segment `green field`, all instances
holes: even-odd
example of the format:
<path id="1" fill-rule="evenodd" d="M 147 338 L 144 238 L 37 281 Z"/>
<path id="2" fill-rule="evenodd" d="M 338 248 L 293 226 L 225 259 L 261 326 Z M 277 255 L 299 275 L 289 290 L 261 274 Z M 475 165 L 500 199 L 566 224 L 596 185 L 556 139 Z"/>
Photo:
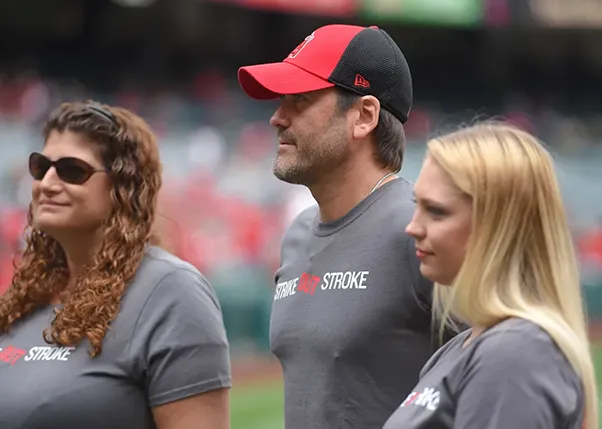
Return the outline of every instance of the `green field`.
<path id="1" fill-rule="evenodd" d="M 283 410 L 284 406 L 283 387 L 281 382 L 271 382 L 266 384 L 260 384 L 234 388 L 231 395 L 232 420 L 231 425 L 232 429 L 283 429 L 284 425 Z"/>
<path id="2" fill-rule="evenodd" d="M 232 410 L 232 429 L 283 429 L 283 397 L 282 384 L 273 382 L 269 384 L 262 384 L 246 386 L 233 389 L 231 398 Z M 597 371 L 598 381 L 602 395 L 602 348 L 600 348 L 595 356 L 595 360 Z M 600 411 L 602 413 L 602 407 Z"/>

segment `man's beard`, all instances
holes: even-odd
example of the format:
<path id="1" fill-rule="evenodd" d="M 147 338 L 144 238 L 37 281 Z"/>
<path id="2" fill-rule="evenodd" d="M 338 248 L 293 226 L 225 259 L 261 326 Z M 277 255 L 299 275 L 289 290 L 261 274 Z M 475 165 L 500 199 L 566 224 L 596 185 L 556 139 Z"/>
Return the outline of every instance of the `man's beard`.
<path id="1" fill-rule="evenodd" d="M 301 147 L 297 144 L 298 140 L 293 138 L 285 132 L 281 134 L 283 140 L 295 144 L 294 148 L 295 154 L 278 155 L 273 163 L 273 173 L 278 179 L 288 183 L 309 186 L 319 181 L 323 177 L 331 174 L 339 168 L 349 157 L 347 144 L 344 133 L 339 129 L 330 128 L 328 137 L 317 133 L 308 136 Z M 285 163 L 287 155 L 290 161 Z"/>

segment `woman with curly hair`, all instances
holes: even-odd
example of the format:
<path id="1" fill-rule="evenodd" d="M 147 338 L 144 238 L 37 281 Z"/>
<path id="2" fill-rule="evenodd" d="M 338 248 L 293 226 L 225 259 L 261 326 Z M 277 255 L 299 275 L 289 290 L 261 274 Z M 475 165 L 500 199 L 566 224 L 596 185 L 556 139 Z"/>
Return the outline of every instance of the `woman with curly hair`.
<path id="1" fill-rule="evenodd" d="M 0 299 L 0 382 L 5 390 L 0 404 L 0 428 L 88 429 L 224 429 L 229 427 L 228 391 L 231 385 L 229 351 L 219 303 L 210 284 L 194 267 L 154 245 L 152 232 L 161 182 L 161 165 L 155 136 L 141 118 L 124 109 L 88 102 L 63 104 L 51 114 L 44 128 L 45 143 L 42 152 L 30 154 L 29 168 L 33 181 L 26 236 L 27 245 L 15 270 L 11 286 Z"/>

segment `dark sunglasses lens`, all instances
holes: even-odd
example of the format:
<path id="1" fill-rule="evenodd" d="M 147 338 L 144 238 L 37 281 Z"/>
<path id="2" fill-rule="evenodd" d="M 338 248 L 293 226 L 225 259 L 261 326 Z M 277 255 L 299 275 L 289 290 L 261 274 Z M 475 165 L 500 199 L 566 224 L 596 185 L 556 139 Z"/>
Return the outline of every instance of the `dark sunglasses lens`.
<path id="1" fill-rule="evenodd" d="M 89 179 L 94 169 L 75 159 L 69 158 L 63 158 L 55 163 L 57 174 L 60 179 L 67 183 L 74 184 L 82 184 Z"/>
<path id="2" fill-rule="evenodd" d="M 51 162 L 47 158 L 42 155 L 37 153 L 30 154 L 29 163 L 29 171 L 34 180 L 42 180 L 51 166 Z"/>

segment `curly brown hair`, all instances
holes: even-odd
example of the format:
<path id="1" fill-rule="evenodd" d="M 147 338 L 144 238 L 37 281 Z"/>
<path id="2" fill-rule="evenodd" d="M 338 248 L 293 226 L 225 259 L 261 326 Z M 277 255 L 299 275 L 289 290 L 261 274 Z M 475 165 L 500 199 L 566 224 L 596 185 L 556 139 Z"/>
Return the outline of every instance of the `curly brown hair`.
<path id="1" fill-rule="evenodd" d="M 103 340 L 111 323 L 118 314 L 122 297 L 141 262 L 147 245 L 155 242 L 158 238 L 153 230 L 162 171 L 156 138 L 147 123 L 140 117 L 125 109 L 79 102 L 63 104 L 51 113 L 43 131 L 45 142 L 52 131 L 77 133 L 99 148 L 111 181 L 112 210 L 104 225 L 103 241 L 93 263 L 84 269 L 75 281 L 75 286 L 62 300 L 63 307 L 55 310 L 55 318 L 43 334 L 46 343 L 73 347 L 86 338 L 91 344 L 90 357 L 101 353 Z M 69 271 L 65 254 L 58 241 L 34 227 L 32 209 L 30 204 L 25 233 L 26 247 L 16 264 L 11 286 L 0 299 L 0 333 L 7 332 L 12 324 L 39 308 L 49 305 L 52 299 L 64 290 L 69 279 Z"/>

